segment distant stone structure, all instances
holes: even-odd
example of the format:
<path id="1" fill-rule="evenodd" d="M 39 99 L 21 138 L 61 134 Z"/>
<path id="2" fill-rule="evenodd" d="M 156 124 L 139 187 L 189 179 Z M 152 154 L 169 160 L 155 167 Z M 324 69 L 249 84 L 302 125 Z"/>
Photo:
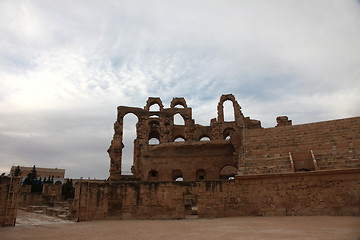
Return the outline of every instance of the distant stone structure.
<path id="1" fill-rule="evenodd" d="M 53 181 L 53 183 L 60 182 L 63 184 L 64 183 L 65 169 L 49 168 L 44 168 L 36 167 L 37 177 L 40 178 L 44 179 L 47 178 L 48 180 L 49 176 Z M 28 174 L 33 168 L 34 167 L 28 167 L 20 166 L 20 175 L 22 179 L 22 181 L 24 181 Z M 10 171 L 10 175 L 13 176 L 14 176 L 15 170 L 17 167 L 18 166 L 12 166 Z"/>
<path id="2" fill-rule="evenodd" d="M 175 219 L 184 218 L 190 215 L 200 217 L 313 215 L 360 215 L 360 117 L 297 125 L 292 125 L 292 121 L 285 116 L 277 117 L 277 127 L 263 128 L 260 122 L 243 116 L 240 106 L 232 94 L 222 95 L 218 104 L 217 118 L 212 119 L 209 126 L 196 125 L 191 112 L 184 98 L 173 98 L 169 108 L 165 108 L 160 98 L 150 97 L 143 109 L 124 106 L 118 107 L 117 119 L 114 125 L 114 136 L 108 151 L 110 158 L 110 177 L 106 183 L 83 181 L 77 182 L 73 210 L 78 221 L 109 218 L 128 219 Z M 134 144 L 133 175 L 121 174 L 123 142 L 123 117 L 130 112 L 139 118 L 136 126 L 137 134 Z M 225 101 L 232 101 L 235 116 L 233 121 L 224 121 L 224 112 L 223 107 Z M 177 113 L 183 120 L 183 124 L 174 124 Z M 154 105 L 158 105 L 158 110 L 154 111 L 149 109 Z"/>

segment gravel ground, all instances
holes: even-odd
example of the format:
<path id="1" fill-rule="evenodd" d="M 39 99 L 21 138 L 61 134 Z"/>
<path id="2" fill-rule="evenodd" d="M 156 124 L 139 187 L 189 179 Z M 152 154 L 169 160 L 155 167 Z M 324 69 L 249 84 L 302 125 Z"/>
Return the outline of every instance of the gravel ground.
<path id="1" fill-rule="evenodd" d="M 224 239 L 228 240 L 235 239 L 289 239 L 293 240 L 302 239 L 322 239 L 326 240 L 333 239 L 360 240 L 360 217 L 339 216 L 339 217 L 324 216 L 274 217 L 244 217 L 209 219 L 160 220 L 128 220 L 126 221 L 116 220 L 94 221 L 77 223 L 69 221 L 34 213 L 27 213 L 23 211 L 19 211 L 17 222 L 19 223 L 14 227 L 6 227 L 0 228 L 0 240 L 15 239 L 25 239 L 29 240 L 34 239 L 38 240 L 77 239 L 91 240 L 92 239 L 124 239 L 128 240 L 135 239 L 157 240 L 168 239 L 192 239 L 199 240 Z"/>

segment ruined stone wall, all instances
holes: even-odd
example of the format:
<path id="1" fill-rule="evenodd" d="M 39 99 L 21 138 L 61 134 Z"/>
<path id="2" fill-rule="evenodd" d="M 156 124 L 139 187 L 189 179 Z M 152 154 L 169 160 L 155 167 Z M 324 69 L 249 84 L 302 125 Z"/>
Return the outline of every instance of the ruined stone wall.
<path id="1" fill-rule="evenodd" d="M 291 126 L 283 126 L 271 128 L 247 130 L 245 134 L 246 148 L 246 174 L 292 172 L 289 154 L 291 154 L 295 165 L 305 164 L 310 163 L 309 170 L 339 169 L 360 167 L 360 117 L 351 118 Z M 244 156 L 239 163 L 241 173 L 244 174 Z M 311 149 L 316 160 L 317 168 L 312 164 L 313 158 L 311 154 Z"/>
<path id="2" fill-rule="evenodd" d="M 108 185 L 100 183 L 92 182 L 86 181 L 88 182 L 82 182 L 82 181 L 75 184 L 75 194 L 73 204 L 73 211 L 72 216 L 74 216 L 75 220 L 80 221 L 84 221 L 98 219 L 104 219 L 108 214 Z"/>
<path id="3" fill-rule="evenodd" d="M 196 214 L 201 218 L 239 216 L 256 216 L 319 215 L 341 215 L 360 216 L 360 169 L 351 169 L 347 170 L 336 170 L 266 175 L 238 176 L 235 180 L 201 181 L 195 182 L 125 182 L 98 184 L 81 183 L 81 194 L 77 185 L 74 208 L 76 212 L 80 210 L 79 221 L 111 217 L 122 219 L 182 219 L 188 214 Z M 187 206 L 189 199 L 193 204 L 193 212 L 189 212 Z"/>
<path id="4" fill-rule="evenodd" d="M 230 166 L 237 167 L 239 159 L 239 155 L 238 146 L 229 146 L 229 141 L 225 142 L 231 134 L 237 133 L 241 134 L 243 128 L 252 129 L 261 128 L 260 121 L 252 120 L 248 117 L 243 116 L 240 106 L 232 94 L 221 96 L 218 106 L 218 116 L 210 121 L 210 126 L 203 126 L 195 123 L 195 121 L 192 117 L 192 109 L 188 107 L 184 98 L 174 98 L 171 103 L 169 108 L 164 108 L 160 98 L 149 98 L 144 109 L 124 106 L 119 106 L 118 111 L 117 120 L 114 124 L 114 136 L 108 151 L 110 158 L 110 181 L 116 181 L 121 180 L 122 151 L 124 147 L 123 140 L 123 126 L 124 116 L 130 113 L 136 115 L 138 119 L 136 126 L 137 135 L 134 144 L 134 155 L 132 171 L 135 177 L 145 181 L 173 181 L 176 177 L 180 177 L 187 181 L 196 180 L 200 171 L 203 178 L 208 180 L 221 179 L 220 172 L 223 167 Z M 234 117 L 233 121 L 224 121 L 223 105 L 225 101 L 229 101 L 233 102 Z M 211 147 L 201 141 L 204 137 L 214 143 Z M 153 105 L 158 105 L 159 109 L 155 111 L 149 109 Z M 175 117 L 178 115 L 184 122 L 177 123 Z M 223 141 L 222 146 L 215 141 Z M 155 144 L 151 141 L 153 140 L 158 142 Z M 180 138 L 183 142 L 177 142 Z M 211 156 L 206 153 L 211 152 Z"/>
<path id="5" fill-rule="evenodd" d="M 19 200 L 18 198 L 19 194 L 20 182 L 20 178 L 18 177 L 12 177 L 14 178 L 0 176 L 0 225 L 3 226 L 15 226 L 17 209 Z"/>
<path id="6" fill-rule="evenodd" d="M 200 180 L 199 172 L 202 172 L 202 180 L 216 180 L 220 179 L 220 171 L 225 166 L 231 166 L 238 167 L 234 159 L 234 147 L 229 141 L 223 140 L 214 141 L 195 142 L 189 143 L 184 142 L 164 144 L 153 146 L 149 146 L 143 154 L 142 169 L 147 175 L 144 181 L 173 181 L 178 177 L 182 177 L 186 181 L 193 181 Z M 157 177 L 151 177 L 151 171 L 156 171 Z"/>
<path id="7" fill-rule="evenodd" d="M 266 175 L 239 176 L 234 184 L 230 183 L 222 184 L 219 183 L 211 184 L 212 191 L 204 191 L 204 193 L 199 195 L 199 217 L 216 217 L 239 216 L 285 216 L 338 215 L 360 216 L 360 169 L 352 169 L 350 170 L 338 170 L 315 172 L 309 172 L 282 174 Z"/>
<path id="8" fill-rule="evenodd" d="M 48 183 L 44 183 L 43 186 L 43 191 L 41 192 L 31 192 L 31 186 L 29 185 L 21 185 L 20 188 L 20 193 L 19 202 L 20 206 L 41 205 L 52 204 L 61 201 L 62 198 L 61 193 L 62 188 L 62 184 L 58 183 L 56 184 Z"/>

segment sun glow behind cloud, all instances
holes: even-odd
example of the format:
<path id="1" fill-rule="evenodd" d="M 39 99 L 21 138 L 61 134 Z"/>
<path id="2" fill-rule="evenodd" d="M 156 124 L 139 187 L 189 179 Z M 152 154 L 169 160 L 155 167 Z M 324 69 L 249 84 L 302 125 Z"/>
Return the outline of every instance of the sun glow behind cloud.
<path id="1" fill-rule="evenodd" d="M 193 117 L 197 123 L 208 125 L 211 118 L 216 117 L 216 106 L 221 94 L 233 92 L 242 108 L 244 115 L 261 120 L 265 127 L 275 126 L 275 116 L 288 115 L 294 124 L 355 116 L 359 116 L 360 87 L 358 83 L 360 76 L 360 27 L 359 3 L 355 1 L 198 1 L 94 1 L 90 3 L 86 1 L 37 2 L 8 0 L 0 2 L 0 115 L 1 169 L 10 168 L 12 164 L 66 167 L 68 177 L 88 176 L 105 178 L 108 174 L 109 160 L 106 151 L 112 136 L 112 125 L 116 118 L 116 105 L 144 107 L 148 96 L 160 96 L 166 108 L 170 104 L 172 97 L 185 97 L 188 106 L 193 108 Z"/>

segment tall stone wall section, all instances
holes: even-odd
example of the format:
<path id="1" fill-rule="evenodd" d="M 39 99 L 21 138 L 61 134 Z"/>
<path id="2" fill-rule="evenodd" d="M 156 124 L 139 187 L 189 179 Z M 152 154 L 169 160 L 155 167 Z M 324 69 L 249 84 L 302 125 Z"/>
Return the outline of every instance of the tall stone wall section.
<path id="1" fill-rule="evenodd" d="M 246 153 L 245 162 L 243 156 L 239 164 L 241 172 L 244 173 L 246 164 L 246 174 L 273 173 L 292 172 L 289 154 L 291 154 L 295 163 L 301 161 L 312 161 L 311 149 L 316 160 L 317 166 L 316 170 L 354 168 L 360 167 L 360 117 L 351 118 L 329 121 L 298 125 L 290 126 L 284 126 L 271 128 L 247 130 L 245 134 L 245 148 Z"/>
<path id="2" fill-rule="evenodd" d="M 0 226 L 15 226 L 17 210 L 19 198 L 19 192 L 21 180 L 19 177 L 12 177 L 14 178 L 0 176 Z"/>
<path id="3" fill-rule="evenodd" d="M 348 170 L 334 170 L 311 172 L 306 172 L 266 175 L 259 175 L 239 176 L 234 180 L 187 182 L 124 182 L 97 184 L 83 182 L 77 185 L 74 205 L 74 209 L 79 221 L 108 218 L 129 219 L 180 219 L 191 213 L 186 206 L 188 200 L 193 200 L 196 213 L 200 218 L 241 216 L 284 216 L 293 215 L 297 216 L 304 215 L 343 215 L 360 216 L 360 169 L 350 169 Z"/>

